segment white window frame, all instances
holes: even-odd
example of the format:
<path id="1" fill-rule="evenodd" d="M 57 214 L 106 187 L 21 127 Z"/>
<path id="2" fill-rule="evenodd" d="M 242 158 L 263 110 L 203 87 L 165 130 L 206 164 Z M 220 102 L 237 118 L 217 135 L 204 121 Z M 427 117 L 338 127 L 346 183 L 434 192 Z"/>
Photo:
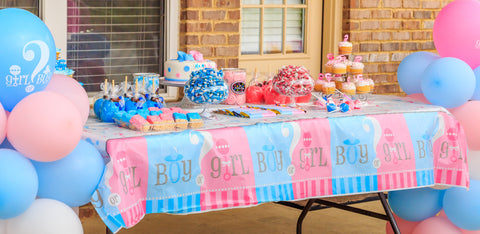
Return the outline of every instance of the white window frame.
<path id="1" fill-rule="evenodd" d="M 51 31 L 55 41 L 56 47 L 61 49 L 63 55 L 66 55 L 67 51 L 67 0 L 39 0 L 39 15 Z M 176 0 L 165 0 L 167 9 L 166 27 L 166 59 L 174 59 L 179 48 L 178 40 L 179 36 L 180 1 Z M 162 95 L 165 100 L 169 101 L 178 99 L 179 88 L 175 87 L 167 87 L 167 92 Z M 95 93 L 90 94 L 95 96 Z"/>

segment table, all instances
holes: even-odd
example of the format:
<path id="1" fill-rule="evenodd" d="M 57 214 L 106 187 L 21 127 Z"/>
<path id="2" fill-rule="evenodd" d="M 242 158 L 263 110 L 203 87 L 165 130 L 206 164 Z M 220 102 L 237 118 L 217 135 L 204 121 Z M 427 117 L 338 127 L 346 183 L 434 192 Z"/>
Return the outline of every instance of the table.
<path id="1" fill-rule="evenodd" d="M 92 198 L 92 203 L 108 228 L 114 232 L 134 226 L 147 214 L 163 212 L 175 214 L 185 214 L 240 207 L 248 207 L 267 202 L 300 200 L 314 198 L 378 192 L 438 185 L 469 187 L 469 181 L 466 154 L 467 145 L 463 129 L 453 116 L 444 108 L 416 102 L 412 99 L 389 96 L 370 95 L 366 105 L 359 110 L 329 113 L 317 107 L 309 107 L 305 115 L 281 116 L 253 120 L 220 115 L 216 121 L 206 121 L 203 129 L 174 132 L 135 132 L 90 118 L 85 127 L 83 137 L 99 149 L 107 163 L 100 183 Z"/>

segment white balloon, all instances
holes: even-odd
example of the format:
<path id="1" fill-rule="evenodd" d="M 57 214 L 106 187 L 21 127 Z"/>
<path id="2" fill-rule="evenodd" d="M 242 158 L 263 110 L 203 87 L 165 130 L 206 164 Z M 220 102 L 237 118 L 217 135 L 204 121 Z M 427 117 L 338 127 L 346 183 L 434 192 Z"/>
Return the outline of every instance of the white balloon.
<path id="1" fill-rule="evenodd" d="M 6 234 L 29 234 L 33 233 L 40 234 L 63 234 L 67 233 L 72 234 L 83 234 L 83 228 L 80 220 L 74 211 L 68 206 L 61 202 L 50 199 L 38 199 L 33 202 L 29 209 L 22 214 L 14 218 L 8 220 L 8 224 L 6 230 Z"/>
<path id="2" fill-rule="evenodd" d="M 467 158 L 468 162 L 470 179 L 479 180 L 480 180 L 480 151 L 476 151 L 468 150 L 467 154 Z"/>
<path id="3" fill-rule="evenodd" d="M 0 219 L 0 234 L 6 234 L 6 229 L 5 231 L 6 227 L 6 224 L 7 220 L 4 220 Z"/>

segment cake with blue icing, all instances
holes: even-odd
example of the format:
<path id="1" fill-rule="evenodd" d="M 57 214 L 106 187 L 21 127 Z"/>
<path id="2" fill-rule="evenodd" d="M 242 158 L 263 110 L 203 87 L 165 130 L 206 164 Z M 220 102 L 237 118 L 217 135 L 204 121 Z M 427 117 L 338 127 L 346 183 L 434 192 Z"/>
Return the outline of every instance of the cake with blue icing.
<path id="1" fill-rule="evenodd" d="M 177 53 L 178 56 L 177 59 L 167 60 L 164 65 L 164 75 L 166 81 L 179 82 L 184 82 L 188 81 L 192 72 L 205 68 L 218 68 L 215 62 L 203 59 L 203 55 L 197 51 L 190 51 L 188 54 L 179 50 Z"/>

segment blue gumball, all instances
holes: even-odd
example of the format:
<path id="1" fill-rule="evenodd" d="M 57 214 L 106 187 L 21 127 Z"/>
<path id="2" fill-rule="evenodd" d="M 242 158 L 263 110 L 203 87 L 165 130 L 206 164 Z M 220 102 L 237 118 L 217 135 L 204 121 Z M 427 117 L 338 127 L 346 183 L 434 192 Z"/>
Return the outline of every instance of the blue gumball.
<path id="1" fill-rule="evenodd" d="M 38 191 L 39 198 L 48 198 L 60 201 L 72 207 L 80 206 L 88 203 L 100 180 L 104 169 L 104 162 L 99 152 L 94 146 L 83 140 L 81 140 L 75 149 L 67 156 L 59 160 L 51 162 L 43 162 L 31 161 L 37 171 L 39 184 Z"/>
<path id="2" fill-rule="evenodd" d="M 475 74 L 468 64 L 461 60 L 456 58 L 450 58 L 448 57 L 439 59 L 431 63 L 426 69 L 422 75 L 421 86 L 424 96 L 433 104 L 442 106 L 446 108 L 454 108 L 464 104 L 470 99 L 474 93 L 476 83 L 475 78 Z"/>
<path id="3" fill-rule="evenodd" d="M 429 64 L 440 58 L 440 56 L 430 52 L 421 51 L 413 53 L 404 58 L 400 64 L 397 71 L 397 79 L 399 84 L 403 91 L 407 94 L 421 93 L 421 78 L 423 73 Z"/>
<path id="4" fill-rule="evenodd" d="M 445 195 L 443 201 L 443 208 L 449 220 L 458 227 L 463 229 L 472 231 L 476 230 L 480 230 L 480 181 L 470 179 L 470 188 L 471 189 L 467 190 L 463 188 L 451 188 L 445 191 Z"/>
<path id="5" fill-rule="evenodd" d="M 28 95 L 32 93 L 44 90 L 49 83 L 55 69 L 56 55 L 56 49 L 53 37 L 47 26 L 35 15 L 25 10 L 12 8 L 0 10 L 0 40 L 0 81 L 0 100 L 6 111 L 11 111 L 18 102 Z"/>
<path id="6" fill-rule="evenodd" d="M 474 100 L 480 100 L 480 66 L 473 70 L 474 73 L 476 78 L 475 89 L 474 93 L 471 99 Z"/>
<path id="7" fill-rule="evenodd" d="M 30 161 L 18 152 L 8 149 L 0 149 L 0 219 L 9 219 L 18 216 L 28 209 L 35 199 L 37 194 L 38 184 L 38 178 L 35 169 Z"/>
<path id="8" fill-rule="evenodd" d="M 439 190 L 428 188 L 421 188 L 417 189 L 412 189 L 406 190 L 392 191 L 388 193 L 388 200 L 392 210 L 396 215 L 405 220 L 415 222 L 421 221 L 428 218 L 436 215 L 442 208 L 442 203 L 445 190 Z"/>

